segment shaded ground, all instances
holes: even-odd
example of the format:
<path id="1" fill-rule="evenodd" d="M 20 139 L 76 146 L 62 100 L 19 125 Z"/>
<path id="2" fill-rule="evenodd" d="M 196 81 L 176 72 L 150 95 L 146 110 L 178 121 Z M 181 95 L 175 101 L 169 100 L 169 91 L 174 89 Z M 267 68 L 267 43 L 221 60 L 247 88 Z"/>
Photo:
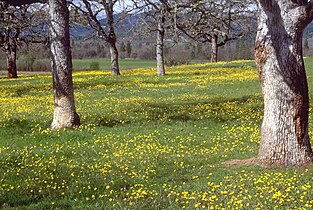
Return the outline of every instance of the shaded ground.
<path id="1" fill-rule="evenodd" d="M 51 72 L 47 72 L 31 71 L 19 71 L 17 72 L 19 77 L 19 75 L 27 74 L 31 75 L 46 74 L 51 74 Z M 8 72 L 4 70 L 0 70 L 0 76 L 5 76 L 9 73 Z"/>

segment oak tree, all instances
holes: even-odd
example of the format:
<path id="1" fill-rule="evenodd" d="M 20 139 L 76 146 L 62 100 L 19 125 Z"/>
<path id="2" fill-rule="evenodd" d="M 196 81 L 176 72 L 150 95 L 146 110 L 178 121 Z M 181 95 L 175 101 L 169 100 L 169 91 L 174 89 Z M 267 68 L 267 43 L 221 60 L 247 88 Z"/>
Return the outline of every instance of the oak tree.
<path id="1" fill-rule="evenodd" d="M 149 33 L 154 32 L 156 33 L 156 51 L 157 71 L 157 75 L 161 76 L 165 75 L 164 48 L 164 42 L 166 30 L 173 27 L 173 22 L 170 15 L 169 10 L 171 3 L 167 0 L 144 0 L 142 1 L 138 0 L 132 0 L 134 4 L 135 8 L 144 13 L 143 18 L 140 23 L 148 29 Z"/>
<path id="2" fill-rule="evenodd" d="M 303 58 L 302 49 L 302 37 L 304 29 L 313 20 L 313 1 L 307 0 L 257 0 L 258 6 L 258 28 L 255 49 L 255 58 L 259 73 L 259 77 L 264 97 L 264 117 L 261 132 L 261 140 L 258 157 L 258 161 L 264 165 L 275 165 L 291 167 L 296 167 L 305 165 L 313 161 L 313 155 L 308 133 L 308 120 L 309 104 L 308 87 Z"/>
<path id="3" fill-rule="evenodd" d="M 80 119 L 76 111 L 74 98 L 74 94 L 72 78 L 72 60 L 70 46 L 69 23 L 69 12 L 67 2 L 66 0 L 49 0 L 49 19 L 50 43 L 52 66 L 54 97 L 54 112 L 53 121 L 51 125 L 51 129 L 60 129 L 80 125 Z M 0 0 L 12 5 L 17 6 L 38 2 L 46 3 L 46 1 L 42 0 L 18 0 L 14 1 L 8 0 Z"/>
<path id="4" fill-rule="evenodd" d="M 99 38 L 105 40 L 109 45 L 110 52 L 111 56 L 111 63 L 112 75 L 115 76 L 121 75 L 120 74 L 118 59 L 118 50 L 116 45 L 117 39 L 115 31 L 115 26 L 114 7 L 120 2 L 117 0 L 84 0 L 80 1 L 72 1 L 72 5 L 74 6 L 75 15 L 79 18 L 75 18 L 77 23 L 82 23 L 91 27 L 95 32 Z M 106 24 L 102 24 L 103 17 L 107 18 L 106 19 Z M 103 10 L 105 14 L 102 14 Z"/>
<path id="5" fill-rule="evenodd" d="M 47 33 L 42 29 L 45 22 L 45 13 L 41 9 L 34 6 L 26 5 L 17 6 L 13 6 L 5 2 L 0 2 L 0 20 L 1 18 L 0 27 L 0 46 L 4 51 L 6 55 L 7 59 L 8 78 L 17 78 L 17 67 L 16 63 L 18 47 L 24 44 L 28 45 L 31 42 L 45 42 L 47 41 L 46 37 Z"/>
<path id="6" fill-rule="evenodd" d="M 50 23 L 49 27 L 50 35 L 50 46 L 52 57 L 52 72 L 53 78 L 54 100 L 54 114 L 53 121 L 51 125 L 51 129 L 58 129 L 80 125 L 80 119 L 76 111 L 74 99 L 74 94 L 72 76 L 72 59 L 70 47 L 69 22 L 69 12 L 66 0 L 49 0 L 49 7 Z"/>
<path id="7" fill-rule="evenodd" d="M 254 18 L 254 1 L 250 0 L 244 0 L 240 1 L 234 0 L 202 0 L 198 1 L 192 0 L 182 0 L 174 3 L 171 10 L 175 18 L 175 23 L 178 29 L 179 29 L 190 38 L 201 43 L 211 43 L 211 62 L 218 62 L 218 48 L 233 40 L 239 39 L 254 32 L 253 28 Z"/>

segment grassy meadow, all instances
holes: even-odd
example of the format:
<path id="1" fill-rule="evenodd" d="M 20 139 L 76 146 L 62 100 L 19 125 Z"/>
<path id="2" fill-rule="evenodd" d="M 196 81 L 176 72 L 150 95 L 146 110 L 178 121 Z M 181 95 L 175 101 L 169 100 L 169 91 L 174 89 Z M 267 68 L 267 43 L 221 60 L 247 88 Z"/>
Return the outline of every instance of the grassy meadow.
<path id="1" fill-rule="evenodd" d="M 110 71 L 111 67 L 111 61 L 110 59 L 106 59 L 100 58 L 102 59 L 73 59 L 73 67 L 74 71 L 87 70 L 99 70 L 97 69 L 92 69 L 93 67 L 93 63 L 95 63 L 99 64 L 99 69 L 102 70 Z M 121 70 L 124 70 L 138 68 L 151 68 L 156 66 L 156 61 L 152 60 L 145 60 L 127 59 L 119 59 L 119 66 Z"/>
<path id="2" fill-rule="evenodd" d="M 222 161 L 255 157 L 258 151 L 260 125 L 262 120 L 263 102 L 254 61 L 234 61 L 229 63 L 184 65 L 167 69 L 167 76 L 157 77 L 155 68 L 134 69 L 121 71 L 122 76 L 112 77 L 109 71 L 78 71 L 73 74 L 77 110 L 81 118 L 82 126 L 53 132 L 49 128 L 53 113 L 53 93 L 50 75 L 24 75 L 15 80 L 0 79 L 0 209 L 128 209 L 132 210 L 155 209 L 313 209 L 313 168 L 303 169 L 264 169 L 254 166 L 225 167 Z M 311 91 L 313 59 L 307 57 L 306 62 Z M 312 138 L 313 124 L 310 118 L 310 134 Z"/>

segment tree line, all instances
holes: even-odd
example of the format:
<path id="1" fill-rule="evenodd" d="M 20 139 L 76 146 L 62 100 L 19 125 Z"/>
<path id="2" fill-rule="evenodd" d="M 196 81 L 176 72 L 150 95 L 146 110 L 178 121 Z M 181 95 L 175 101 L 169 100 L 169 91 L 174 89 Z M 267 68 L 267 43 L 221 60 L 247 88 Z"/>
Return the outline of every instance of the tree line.
<path id="1" fill-rule="evenodd" d="M 257 33 L 255 45 L 255 59 L 257 66 L 264 99 L 264 117 L 261 130 L 261 140 L 259 152 L 256 162 L 261 165 L 274 165 L 292 167 L 310 164 L 313 160 L 313 154 L 308 133 L 308 124 L 309 104 L 308 87 L 303 58 L 302 40 L 304 28 L 313 20 L 313 0 L 257 0 L 255 5 L 250 6 L 248 1 L 221 0 L 217 1 L 203 0 L 198 1 L 190 0 L 175 1 L 167 0 L 145 0 L 141 1 L 133 0 L 134 7 L 128 12 L 137 12 L 144 11 L 147 15 L 144 21 L 150 22 L 151 31 L 157 32 L 156 46 L 157 62 L 157 75 L 165 75 L 163 51 L 164 47 L 164 34 L 170 32 L 176 36 L 181 33 L 190 38 L 212 43 L 213 58 L 215 59 L 216 49 L 224 43 L 237 37 L 241 37 L 245 33 L 240 24 L 245 23 L 246 18 L 252 19 L 250 9 L 257 8 Z M 72 74 L 72 67 L 69 30 L 70 12 L 75 12 L 95 30 L 98 37 L 107 41 L 111 50 L 112 75 L 119 75 L 118 61 L 113 12 L 114 4 L 120 1 L 114 0 L 99 1 L 93 0 L 86 0 L 69 2 L 65 0 L 49 0 L 49 16 L 48 20 L 49 30 L 49 41 L 51 53 L 54 96 L 54 115 L 51 129 L 58 129 L 80 125 L 79 116 L 76 112 L 73 89 Z M 8 4 L 22 8 L 24 4 L 37 2 L 41 0 L 1 0 L 1 5 L 9 8 Z M 103 28 L 98 19 L 99 15 L 104 10 L 107 20 L 107 26 Z M 8 36 L 14 40 L 8 44 L 15 49 L 14 43 L 18 40 L 16 33 L 10 32 Z M 18 11 L 12 20 L 16 21 L 22 13 Z M 5 42 L 5 38 L 1 34 L 1 45 Z M 233 20 L 235 14 L 237 18 Z M 151 24 L 152 20 L 156 24 Z"/>
<path id="2" fill-rule="evenodd" d="M 253 16 L 256 10 L 246 6 L 252 4 L 251 0 L 239 1 L 222 0 L 216 1 L 175 1 L 171 0 L 165 1 L 140 1 L 136 0 L 126 1 L 110 0 L 106 1 L 90 0 L 86 0 L 76 1 L 72 0 L 67 2 L 70 13 L 70 24 L 87 28 L 90 33 L 86 36 L 90 38 L 103 40 L 109 49 L 109 53 L 111 60 L 112 75 L 116 76 L 120 74 L 118 62 L 119 56 L 130 55 L 130 49 L 131 43 L 127 43 L 127 54 L 121 46 L 118 50 L 116 30 L 118 24 L 130 17 L 135 16 L 137 20 L 132 26 L 131 30 L 139 37 L 148 37 L 151 39 L 155 33 L 156 39 L 155 48 L 155 52 L 149 52 L 149 58 L 156 57 L 157 62 L 158 75 L 165 75 L 164 59 L 166 52 L 165 39 L 170 40 L 171 46 L 180 43 L 186 43 L 194 41 L 200 45 L 204 43 L 211 43 L 211 62 L 217 62 L 218 48 L 224 45 L 229 41 L 239 39 L 255 33 L 251 26 L 256 24 Z M 32 4 L 14 5 L 14 1 L 10 5 L 3 0 L 0 5 L 0 14 L 2 18 L 0 36 L 0 45 L 5 52 L 7 58 L 8 70 L 8 78 L 17 78 L 16 55 L 18 47 L 23 44 L 27 46 L 31 43 L 43 43 L 48 45 L 48 17 L 46 4 Z M 189 57 L 195 57 L 196 52 L 194 51 Z M 30 2 L 41 2 L 34 0 Z M 89 56 L 93 55 L 93 51 Z"/>

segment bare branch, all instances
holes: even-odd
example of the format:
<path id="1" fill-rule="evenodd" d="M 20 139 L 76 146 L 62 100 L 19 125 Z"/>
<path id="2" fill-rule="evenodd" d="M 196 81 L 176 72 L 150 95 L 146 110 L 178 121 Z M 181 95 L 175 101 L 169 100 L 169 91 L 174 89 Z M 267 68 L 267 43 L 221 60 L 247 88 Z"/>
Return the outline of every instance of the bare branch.
<path id="1" fill-rule="evenodd" d="M 0 1 L 5 2 L 8 4 L 9 4 L 13 6 L 19 6 L 28 4 L 37 3 L 48 3 L 48 0 L 0 0 Z"/>

